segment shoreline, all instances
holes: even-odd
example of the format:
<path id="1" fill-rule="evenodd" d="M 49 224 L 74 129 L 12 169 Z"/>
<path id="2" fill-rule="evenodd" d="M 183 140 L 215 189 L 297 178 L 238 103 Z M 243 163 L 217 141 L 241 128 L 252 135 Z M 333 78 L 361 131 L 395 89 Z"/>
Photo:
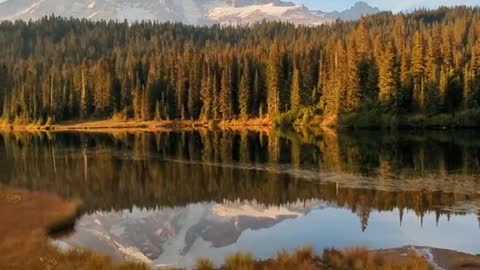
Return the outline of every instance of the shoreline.
<path id="1" fill-rule="evenodd" d="M 68 251 L 64 252 L 51 244 L 52 237 L 66 234 L 71 231 L 78 218 L 83 213 L 80 200 L 66 201 L 56 195 L 47 193 L 14 189 L 7 186 L 0 185 L 0 229 L 0 255 L 0 269 L 20 269 L 25 270 L 48 269 L 98 269 L 126 269 L 147 270 L 147 267 L 137 263 L 127 263 L 116 266 L 108 256 L 99 254 L 85 249 Z"/>
<path id="2" fill-rule="evenodd" d="M 130 133 L 141 132 L 172 132 L 209 130 L 239 132 L 247 131 L 254 132 L 260 132 L 269 134 L 276 129 L 282 129 L 282 126 L 276 126 L 272 123 L 271 118 L 255 118 L 244 120 L 237 119 L 216 121 L 212 120 L 163 120 L 159 121 L 153 120 L 149 121 L 139 120 L 116 120 L 112 119 L 96 120 L 76 120 L 60 122 L 49 126 L 42 126 L 35 124 L 8 124 L 0 121 L 0 132 L 75 132 L 98 133 L 113 133 L 126 132 Z M 295 130 L 309 129 L 315 130 L 355 131 L 370 130 L 397 131 L 419 131 L 423 130 L 442 131 L 473 130 L 480 129 L 480 127 L 474 126 L 459 126 L 455 127 L 439 126 L 407 126 L 403 125 L 393 129 L 380 126 L 357 127 L 337 125 L 336 119 L 328 118 L 315 125 L 299 126 L 287 126 Z"/>
<path id="3" fill-rule="evenodd" d="M 175 131 L 208 130 L 239 131 L 248 131 L 271 132 L 272 126 L 268 118 L 258 119 L 222 121 L 167 120 L 157 121 L 127 120 L 100 120 L 70 121 L 62 122 L 49 126 L 42 126 L 31 124 L 14 125 L 12 124 L 0 124 L 0 131 L 9 132 L 66 132 L 70 131 L 79 132 L 127 132 L 131 131 L 140 132 L 162 132 Z"/>

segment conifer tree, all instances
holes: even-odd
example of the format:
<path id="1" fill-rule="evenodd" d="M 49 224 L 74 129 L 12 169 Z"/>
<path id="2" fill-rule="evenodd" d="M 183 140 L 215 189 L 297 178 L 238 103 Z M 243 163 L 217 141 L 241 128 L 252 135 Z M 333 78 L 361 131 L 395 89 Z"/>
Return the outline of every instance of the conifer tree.
<path id="1" fill-rule="evenodd" d="M 293 72 L 292 82 L 291 87 L 290 94 L 291 92 L 290 101 L 291 110 L 295 112 L 298 112 L 302 106 L 301 95 L 302 92 L 301 85 L 300 73 L 297 67 L 295 65 Z"/>
<path id="2" fill-rule="evenodd" d="M 353 39 L 349 39 L 347 43 L 347 56 L 346 79 L 345 83 L 346 91 L 346 105 L 345 109 L 347 112 L 356 111 L 360 106 L 362 95 L 360 85 L 360 81 L 358 67 L 359 62 L 355 44 Z"/>
<path id="3" fill-rule="evenodd" d="M 278 44 L 275 43 L 272 48 L 270 52 L 269 61 L 267 65 L 267 93 L 268 115 L 273 116 L 279 113 L 281 108 L 280 99 L 280 93 L 282 89 L 282 65 L 281 52 Z"/>
<path id="4" fill-rule="evenodd" d="M 417 31 L 414 36 L 413 40 L 412 55 L 412 67 L 413 87 L 414 93 L 413 95 L 415 103 L 418 109 L 423 110 L 425 101 L 424 84 L 425 62 L 424 51 L 425 53 L 424 44 L 424 39 L 423 35 L 421 31 Z"/>
<path id="5" fill-rule="evenodd" d="M 232 74 L 231 67 L 227 66 L 222 72 L 221 86 L 219 102 L 220 110 L 222 117 L 223 120 L 227 120 L 231 118 L 232 114 L 232 88 L 231 84 L 232 78 Z"/>
<path id="6" fill-rule="evenodd" d="M 212 119 L 213 115 L 212 114 L 212 108 L 213 92 L 212 94 L 213 88 L 213 84 L 212 73 L 210 69 L 206 64 L 203 70 L 207 70 L 204 73 L 201 84 L 201 90 L 200 94 L 202 103 L 202 107 L 201 118 L 205 120 L 208 119 Z"/>
<path id="7" fill-rule="evenodd" d="M 240 118 L 243 119 L 247 119 L 249 116 L 251 103 L 252 99 L 251 97 L 252 93 L 251 89 L 250 72 L 250 68 L 248 62 L 249 61 L 245 61 L 242 74 L 241 76 L 239 92 L 239 96 Z"/>
<path id="8" fill-rule="evenodd" d="M 379 100 L 383 103 L 393 107 L 394 110 L 396 110 L 398 105 L 397 100 L 397 80 L 395 72 L 395 55 L 393 43 L 389 42 L 386 47 L 385 51 L 382 58 L 381 64 L 379 68 Z"/>

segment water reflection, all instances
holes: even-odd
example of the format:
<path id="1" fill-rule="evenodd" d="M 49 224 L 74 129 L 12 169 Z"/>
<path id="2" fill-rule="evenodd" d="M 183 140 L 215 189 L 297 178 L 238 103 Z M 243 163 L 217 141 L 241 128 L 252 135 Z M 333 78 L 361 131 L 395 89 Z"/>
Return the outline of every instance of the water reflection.
<path id="1" fill-rule="evenodd" d="M 293 248 L 309 244 L 317 248 L 363 245 L 376 248 L 393 247 L 409 244 L 428 245 L 479 253 L 480 245 L 470 239 L 479 236 L 480 210 L 480 140 L 474 132 L 439 132 L 390 134 L 374 132 L 346 134 L 302 132 L 238 133 L 204 131 L 183 133 L 97 134 L 0 134 L 0 183 L 18 187 L 55 192 L 67 198 L 78 197 L 84 199 L 88 214 L 79 221 L 76 234 L 66 241 L 71 245 L 91 247 L 110 254 L 119 261 L 129 255 L 156 264 L 188 264 L 198 256 L 210 256 L 220 260 L 224 254 L 239 250 L 250 250 L 260 257 L 272 256 L 280 248 Z"/>

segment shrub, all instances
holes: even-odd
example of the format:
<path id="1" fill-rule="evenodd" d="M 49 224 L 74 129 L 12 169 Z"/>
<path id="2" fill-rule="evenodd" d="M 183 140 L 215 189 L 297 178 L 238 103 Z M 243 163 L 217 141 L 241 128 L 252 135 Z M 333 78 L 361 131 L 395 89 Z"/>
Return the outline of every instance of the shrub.
<path id="1" fill-rule="evenodd" d="M 42 126 L 44 124 L 44 120 L 43 117 L 40 117 L 36 123 L 37 126 Z"/>
<path id="2" fill-rule="evenodd" d="M 128 120 L 128 111 L 126 108 L 119 112 L 117 111 L 114 112 L 112 116 L 112 120 L 117 121 L 124 121 Z"/>
<path id="3" fill-rule="evenodd" d="M 440 114 L 436 115 L 426 119 L 425 122 L 425 126 L 428 127 L 434 127 L 443 128 L 452 127 L 456 124 L 454 124 L 454 119 L 451 115 L 445 114 Z"/>
<path id="4" fill-rule="evenodd" d="M 297 112 L 290 111 L 285 113 L 284 113 L 277 115 L 279 116 L 274 117 L 272 125 L 273 125 L 273 127 L 283 128 L 288 127 L 293 125 L 298 116 Z"/>
<path id="5" fill-rule="evenodd" d="M 417 115 L 413 115 L 406 118 L 406 122 L 405 124 L 409 127 L 418 127 L 423 128 L 425 124 L 426 117 L 422 114 L 415 114 Z"/>
<path id="6" fill-rule="evenodd" d="M 45 124 L 46 127 L 49 127 L 53 125 L 54 124 L 54 120 L 53 118 L 49 116 L 47 119 L 46 123 Z"/>
<path id="7" fill-rule="evenodd" d="M 214 265 L 212 261 L 207 258 L 199 258 L 196 262 L 195 269 L 198 270 L 212 270 L 214 269 Z"/>
<path id="8" fill-rule="evenodd" d="M 338 122 L 340 127 L 347 128 L 356 128 L 360 129 L 367 128 L 396 128 L 398 125 L 398 120 L 396 114 L 387 114 L 383 112 L 380 108 L 374 108 L 367 111 L 362 111 L 349 113 L 340 115 Z"/>
<path id="9" fill-rule="evenodd" d="M 241 254 L 243 253 L 238 253 L 231 255 L 226 258 L 225 267 L 228 270 L 254 270 L 255 264 L 255 260 L 253 256 L 249 253 Z"/>
<path id="10" fill-rule="evenodd" d="M 317 112 L 313 109 L 315 108 L 302 108 L 297 114 L 294 124 L 296 126 L 304 126 L 311 125 L 315 116 L 320 114 L 320 112 Z"/>
<path id="11" fill-rule="evenodd" d="M 479 127 L 480 125 L 480 109 L 470 109 L 457 113 L 455 116 L 454 120 L 454 125 L 458 127 Z"/>
<path id="12" fill-rule="evenodd" d="M 307 247 L 298 249 L 295 253 L 291 254 L 285 251 L 281 251 L 278 253 L 276 258 L 267 263 L 266 267 L 263 269 L 288 270 L 293 269 L 312 270 L 317 269 L 316 266 L 315 257 L 311 248 Z"/>
<path id="13" fill-rule="evenodd" d="M 13 122 L 13 125 L 25 125 L 29 124 L 29 118 L 23 115 L 21 116 L 16 116 Z"/>

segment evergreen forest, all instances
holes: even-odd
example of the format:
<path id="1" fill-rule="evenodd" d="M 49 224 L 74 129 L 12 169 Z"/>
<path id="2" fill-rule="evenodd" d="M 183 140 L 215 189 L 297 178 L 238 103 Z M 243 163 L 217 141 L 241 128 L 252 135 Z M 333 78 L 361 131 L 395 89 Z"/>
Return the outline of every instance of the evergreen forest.
<path id="1" fill-rule="evenodd" d="M 37 21 L 0 22 L 0 113 L 2 121 L 12 124 L 45 123 L 54 121 L 108 119 L 226 121 L 265 118 L 279 125 L 313 125 L 323 123 L 327 118 L 351 127 L 443 126 L 456 127 L 480 127 L 480 8 L 457 7 L 432 10 L 420 10 L 407 14 L 386 12 L 351 22 L 340 21 L 316 27 L 306 27 L 277 22 L 266 22 L 246 27 L 212 26 L 191 26 L 177 23 L 98 21 L 50 16 Z"/>

